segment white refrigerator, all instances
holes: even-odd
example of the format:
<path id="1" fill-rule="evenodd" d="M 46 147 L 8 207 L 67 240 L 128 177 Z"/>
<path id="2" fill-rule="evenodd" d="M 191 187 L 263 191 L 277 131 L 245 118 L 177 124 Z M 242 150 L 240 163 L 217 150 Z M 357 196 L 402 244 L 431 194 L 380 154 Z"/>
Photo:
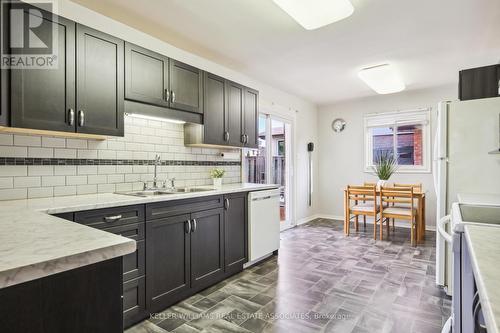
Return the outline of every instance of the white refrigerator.
<path id="1" fill-rule="evenodd" d="M 500 131 L 499 127 L 500 107 L 500 97 L 467 101 L 443 102 L 438 105 L 438 124 L 434 148 L 434 179 L 437 198 L 437 221 L 449 214 L 452 203 L 458 201 L 457 194 L 500 194 Z M 438 285 L 445 286 L 449 295 L 452 291 L 451 272 L 451 254 L 443 238 L 438 234 L 436 238 L 436 281 Z"/>

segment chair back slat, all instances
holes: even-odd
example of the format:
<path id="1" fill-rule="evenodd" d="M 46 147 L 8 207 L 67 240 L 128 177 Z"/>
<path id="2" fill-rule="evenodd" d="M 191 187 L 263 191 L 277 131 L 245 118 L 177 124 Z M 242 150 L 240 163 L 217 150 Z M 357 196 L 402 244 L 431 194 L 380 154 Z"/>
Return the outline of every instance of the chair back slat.
<path id="1" fill-rule="evenodd" d="M 376 199 L 376 191 L 375 187 L 371 186 L 364 186 L 348 185 L 347 188 L 347 193 L 349 200 L 356 201 L 375 201 Z"/>
<path id="2" fill-rule="evenodd" d="M 414 192 L 422 192 L 423 186 L 422 188 L 422 183 L 409 184 L 395 183 L 393 185 L 394 188 L 412 188 Z"/>
<path id="3" fill-rule="evenodd" d="M 403 188 L 387 187 L 382 187 L 380 190 L 380 199 L 381 203 L 390 203 L 409 204 L 413 207 L 414 192 L 412 187 Z"/>

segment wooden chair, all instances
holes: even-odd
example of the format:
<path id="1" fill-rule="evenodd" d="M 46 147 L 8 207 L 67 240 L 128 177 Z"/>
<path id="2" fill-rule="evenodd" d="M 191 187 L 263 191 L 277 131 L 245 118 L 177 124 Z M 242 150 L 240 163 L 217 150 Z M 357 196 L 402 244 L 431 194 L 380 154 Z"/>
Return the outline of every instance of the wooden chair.
<path id="1" fill-rule="evenodd" d="M 393 187 L 382 187 L 380 190 L 380 239 L 383 240 L 383 223 L 385 220 L 387 227 L 387 231 L 389 234 L 389 219 L 400 219 L 410 221 L 411 227 L 411 244 L 413 247 L 416 243 L 416 235 L 417 209 L 414 204 L 414 191 L 412 187 L 401 188 Z"/>
<path id="2" fill-rule="evenodd" d="M 421 192 L 423 188 L 422 185 L 422 183 L 411 184 L 407 184 L 395 183 L 394 182 L 393 187 L 398 188 L 413 188 L 413 191 L 416 192 Z"/>
<path id="3" fill-rule="evenodd" d="M 409 184 L 395 183 L 394 182 L 393 187 L 398 188 L 412 188 L 413 190 L 413 192 L 422 192 L 423 190 L 422 183 Z M 392 219 L 392 223 L 393 231 L 395 231 L 395 219 Z"/>
<path id="4" fill-rule="evenodd" d="M 345 226 L 344 226 L 346 235 L 349 235 L 350 231 L 350 223 L 353 215 L 355 223 L 355 230 L 359 231 L 358 221 L 359 223 L 359 216 L 364 216 L 364 226 L 366 229 L 366 216 L 370 216 L 374 218 L 376 224 L 378 213 L 377 195 L 375 186 L 354 186 L 348 185 L 347 188 L 346 217 Z M 376 239 L 376 228 L 374 228 L 374 239 Z"/>

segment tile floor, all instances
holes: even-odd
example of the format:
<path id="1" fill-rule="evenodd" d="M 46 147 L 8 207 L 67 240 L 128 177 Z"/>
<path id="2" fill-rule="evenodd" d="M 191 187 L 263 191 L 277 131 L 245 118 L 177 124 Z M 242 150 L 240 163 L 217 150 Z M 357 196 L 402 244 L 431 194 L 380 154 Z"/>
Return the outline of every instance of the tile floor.
<path id="1" fill-rule="evenodd" d="M 440 328 L 450 313 L 451 300 L 434 283 L 435 258 L 435 238 L 433 232 L 428 232 L 425 243 L 415 248 L 410 246 L 408 229 L 398 227 L 388 240 L 376 241 L 372 240 L 373 230 L 370 225 L 349 237 L 344 237 L 342 222 L 332 220 L 318 219 L 305 225 L 283 232 L 279 256 L 251 268 L 202 292 L 129 329 L 125 333 L 196 332 L 301 332 L 357 332 L 440 332 Z"/>

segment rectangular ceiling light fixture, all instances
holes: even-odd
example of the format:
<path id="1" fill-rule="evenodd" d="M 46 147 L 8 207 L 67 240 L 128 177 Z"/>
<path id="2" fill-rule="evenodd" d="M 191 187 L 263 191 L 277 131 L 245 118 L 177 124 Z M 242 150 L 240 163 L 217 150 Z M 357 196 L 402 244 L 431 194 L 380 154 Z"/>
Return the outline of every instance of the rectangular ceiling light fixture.
<path id="1" fill-rule="evenodd" d="M 273 0 L 276 4 L 307 30 L 313 30 L 343 19 L 348 17 L 355 11 L 349 0 Z"/>
<path id="2" fill-rule="evenodd" d="M 358 74 L 359 78 L 367 84 L 372 89 L 379 94 L 389 94 L 398 92 L 402 91 L 406 88 L 405 84 L 399 74 L 397 70 L 392 65 L 388 64 L 383 64 L 360 70 Z"/>

